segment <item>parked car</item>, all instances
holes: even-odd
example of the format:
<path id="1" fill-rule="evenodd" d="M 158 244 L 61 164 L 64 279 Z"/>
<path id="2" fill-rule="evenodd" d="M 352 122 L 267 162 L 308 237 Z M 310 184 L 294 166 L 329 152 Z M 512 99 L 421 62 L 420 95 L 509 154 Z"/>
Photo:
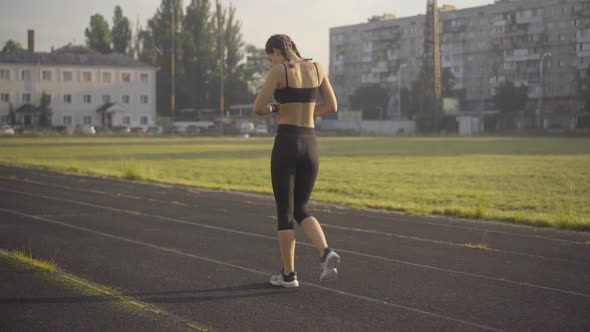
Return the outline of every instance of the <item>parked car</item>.
<path id="1" fill-rule="evenodd" d="M 85 125 L 81 127 L 79 131 L 81 134 L 90 135 L 95 135 L 96 133 L 96 131 L 94 127 L 93 126 Z"/>
<path id="2" fill-rule="evenodd" d="M 185 132 L 188 134 L 199 134 L 201 130 L 201 128 L 199 126 L 195 125 L 190 125 L 186 127 Z"/>
<path id="3" fill-rule="evenodd" d="M 131 133 L 145 133 L 146 131 L 146 129 L 142 127 L 132 127 L 130 130 Z"/>
<path id="4" fill-rule="evenodd" d="M 95 128 L 96 133 L 105 133 L 113 131 L 111 129 L 111 128 L 101 126 L 97 126 L 93 128 Z"/>
<path id="5" fill-rule="evenodd" d="M 63 134 L 67 134 L 68 132 L 68 128 L 67 126 L 63 126 L 59 125 L 61 126 L 53 126 L 52 129 L 58 133 Z"/>
<path id="6" fill-rule="evenodd" d="M 253 122 L 249 121 L 245 121 L 247 122 L 242 122 L 240 125 L 240 133 L 247 134 L 254 132 L 255 127 Z"/>
<path id="7" fill-rule="evenodd" d="M 124 133 L 128 133 L 130 132 L 130 128 L 126 126 L 114 126 L 113 128 L 112 126 L 112 131 L 115 132 Z"/>
<path id="8" fill-rule="evenodd" d="M 258 134 L 268 134 L 268 129 L 267 125 L 263 124 L 260 124 L 255 127 L 255 133 Z"/>
<path id="9" fill-rule="evenodd" d="M 15 133 L 15 129 L 10 126 L 6 125 L 2 125 L 1 127 L 0 125 L 0 134 L 5 135 L 14 135 Z"/>
<path id="10" fill-rule="evenodd" d="M 174 125 L 170 125 L 164 129 L 164 132 L 167 134 L 180 134 L 183 132 L 183 128 L 182 128 L 179 126 Z"/>
<path id="11" fill-rule="evenodd" d="M 147 133 L 150 134 L 162 134 L 163 132 L 163 131 L 162 127 L 158 126 L 147 127 Z"/>

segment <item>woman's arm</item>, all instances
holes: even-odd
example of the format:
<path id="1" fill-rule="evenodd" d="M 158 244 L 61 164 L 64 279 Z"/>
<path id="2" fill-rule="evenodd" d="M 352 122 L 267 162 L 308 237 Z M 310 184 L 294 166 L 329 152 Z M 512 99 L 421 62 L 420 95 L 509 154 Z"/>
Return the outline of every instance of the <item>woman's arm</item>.
<path id="1" fill-rule="evenodd" d="M 274 91 L 278 84 L 279 72 L 279 65 L 275 65 L 271 70 L 267 76 L 265 82 L 262 87 L 258 95 L 255 100 L 253 107 L 253 112 L 259 115 L 267 115 L 273 112 L 276 109 L 268 103 Z"/>
<path id="2" fill-rule="evenodd" d="M 338 107 L 336 97 L 330 82 L 321 65 L 317 63 L 318 70 L 320 73 L 321 83 L 319 88 L 319 92 L 323 102 L 322 104 L 316 104 L 314 112 L 315 116 L 331 113 L 336 113 Z"/>

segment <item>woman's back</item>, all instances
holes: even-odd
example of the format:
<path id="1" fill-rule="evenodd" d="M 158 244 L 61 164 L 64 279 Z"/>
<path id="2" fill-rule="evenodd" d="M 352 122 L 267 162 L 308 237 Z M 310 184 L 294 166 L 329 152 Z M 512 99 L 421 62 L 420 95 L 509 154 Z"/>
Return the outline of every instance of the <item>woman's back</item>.
<path id="1" fill-rule="evenodd" d="M 310 61 L 304 60 L 292 64 L 292 68 L 289 64 L 282 64 L 284 75 L 278 82 L 278 86 L 275 92 L 275 100 L 281 104 L 281 110 L 279 124 L 287 124 L 305 127 L 314 127 L 314 111 L 319 90 L 321 76 L 317 65 Z"/>
<path id="2" fill-rule="evenodd" d="M 253 112 L 260 115 L 267 115 L 273 112 L 279 112 L 279 124 L 284 124 L 310 128 L 314 128 L 314 116 L 337 112 L 337 101 L 329 80 L 320 64 L 311 61 L 301 56 L 293 41 L 287 35 L 273 35 L 268 40 L 265 49 L 267 57 L 273 65 L 253 105 Z M 273 93 L 279 105 L 266 104 L 272 99 Z M 317 96 L 321 97 L 322 103 L 317 103 Z"/>

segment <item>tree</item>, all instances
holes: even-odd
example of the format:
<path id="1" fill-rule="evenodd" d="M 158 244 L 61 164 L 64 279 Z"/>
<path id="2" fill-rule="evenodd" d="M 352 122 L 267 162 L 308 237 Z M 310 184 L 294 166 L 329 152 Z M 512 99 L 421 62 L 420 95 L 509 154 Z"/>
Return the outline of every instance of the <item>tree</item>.
<path id="1" fill-rule="evenodd" d="M 211 108 L 213 105 L 210 96 L 210 91 L 214 74 L 216 57 L 215 48 L 216 43 L 214 33 L 214 24 L 209 0 L 192 0 L 186 10 L 186 14 L 183 21 L 183 58 L 184 74 L 181 80 L 186 83 L 181 85 L 186 89 L 185 93 L 189 96 L 187 103 L 198 108 Z"/>
<path id="2" fill-rule="evenodd" d="M 52 115 L 53 113 L 50 107 L 50 105 L 51 101 L 49 96 L 44 92 L 43 93 L 41 99 L 40 104 L 38 108 L 39 112 L 39 116 L 38 123 L 40 127 L 51 127 L 52 125 Z"/>
<path id="3" fill-rule="evenodd" d="M 182 73 L 182 59 L 178 56 L 182 53 L 177 51 L 182 49 L 180 29 L 183 18 L 182 0 L 162 0 L 160 6 L 152 18 L 148 20 L 148 24 L 142 37 L 144 38 L 144 48 L 148 46 L 147 52 L 141 56 L 154 57 L 152 64 L 160 69 L 157 73 L 157 110 L 162 114 L 171 114 L 171 91 L 172 75 L 171 64 L 172 52 L 171 48 L 172 42 L 172 36 L 171 32 L 174 32 L 176 49 L 175 60 L 177 67 L 175 73 Z M 173 11 L 175 23 L 173 28 L 172 23 Z"/>
<path id="4" fill-rule="evenodd" d="M 113 20 L 113 27 L 111 32 L 113 48 L 115 52 L 122 54 L 127 54 L 128 50 L 132 52 L 131 46 L 132 38 L 132 33 L 129 19 L 123 15 L 122 10 L 120 6 L 116 6 L 115 8 Z"/>
<path id="5" fill-rule="evenodd" d="M 9 124 L 12 126 L 19 124 L 17 122 L 16 112 L 14 110 L 12 103 L 10 103 L 9 106 L 9 115 L 8 113 L 9 119 Z"/>
<path id="6" fill-rule="evenodd" d="M 157 66 L 158 56 L 151 31 L 149 29 L 144 29 L 140 27 L 137 31 L 136 36 L 135 55 L 137 59 L 144 62 L 152 65 Z"/>
<path id="7" fill-rule="evenodd" d="M 25 51 L 21 44 L 13 40 L 8 40 L 4 45 L 2 49 L 1 53 L 16 53 Z"/>
<path id="8" fill-rule="evenodd" d="M 263 84 L 268 71 L 269 71 L 270 66 L 264 49 L 259 49 L 252 45 L 246 45 L 246 62 L 243 69 L 244 77 L 245 81 L 247 82 L 250 93 L 257 94 L 260 90 Z"/>
<path id="9" fill-rule="evenodd" d="M 583 102 L 584 106 L 583 107 L 583 111 L 586 112 L 590 113 L 590 64 L 585 71 L 585 75 L 580 75 L 578 72 L 578 92 L 582 97 Z"/>
<path id="10" fill-rule="evenodd" d="M 140 34 L 142 33 L 143 29 L 139 22 L 139 19 L 137 19 L 135 27 L 134 34 L 132 34 L 132 39 L 131 44 L 129 48 L 129 53 L 128 51 L 129 56 L 135 59 L 139 59 L 140 52 L 142 51 L 142 42 Z"/>
<path id="11" fill-rule="evenodd" d="M 86 43 L 89 48 L 104 54 L 107 54 L 111 52 L 111 35 L 108 23 L 101 14 L 94 14 L 91 18 L 89 27 L 86 28 L 85 33 L 86 39 Z"/>
<path id="12" fill-rule="evenodd" d="M 402 113 L 401 115 L 402 119 L 412 119 L 415 113 L 415 108 L 413 104 L 412 91 L 412 90 L 407 87 L 403 86 L 401 90 L 401 94 L 400 95 L 401 99 L 400 103 L 402 107 Z"/>
<path id="13" fill-rule="evenodd" d="M 251 102 L 252 96 L 249 92 L 247 83 L 244 78 L 243 65 L 241 63 L 244 57 L 244 50 L 245 44 L 242 39 L 241 29 L 242 23 L 236 19 L 236 9 L 231 3 L 228 11 L 223 14 L 225 17 L 222 32 L 221 30 L 224 61 L 225 91 L 226 107 L 230 105 Z"/>
<path id="14" fill-rule="evenodd" d="M 368 120 L 383 120 L 385 115 L 385 111 L 389 98 L 387 90 L 378 84 L 373 84 L 369 85 L 365 85 L 358 87 L 350 98 L 350 102 L 352 109 L 361 110 L 363 114 L 363 119 Z"/>
<path id="15" fill-rule="evenodd" d="M 498 109 L 502 112 L 517 112 L 523 110 L 527 103 L 528 99 L 528 90 L 526 86 L 522 85 L 520 87 L 516 87 L 513 82 L 507 81 L 500 84 L 496 90 L 496 94 L 494 100 L 497 109 Z"/>

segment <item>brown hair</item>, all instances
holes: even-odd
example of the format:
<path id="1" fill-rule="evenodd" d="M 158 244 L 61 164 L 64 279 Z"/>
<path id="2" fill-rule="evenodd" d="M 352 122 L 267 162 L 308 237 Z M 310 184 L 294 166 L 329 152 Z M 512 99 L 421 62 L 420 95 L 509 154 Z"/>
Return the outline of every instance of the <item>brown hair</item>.
<path id="1" fill-rule="evenodd" d="M 306 60 L 313 60 L 310 58 L 303 58 L 300 54 L 295 44 L 288 35 L 281 34 L 277 34 L 271 36 L 267 41 L 265 48 L 265 52 L 268 54 L 272 53 L 274 49 L 278 49 L 283 57 L 289 62 L 289 67 L 295 67 L 291 62 L 290 51 L 296 54 L 297 56 Z"/>

